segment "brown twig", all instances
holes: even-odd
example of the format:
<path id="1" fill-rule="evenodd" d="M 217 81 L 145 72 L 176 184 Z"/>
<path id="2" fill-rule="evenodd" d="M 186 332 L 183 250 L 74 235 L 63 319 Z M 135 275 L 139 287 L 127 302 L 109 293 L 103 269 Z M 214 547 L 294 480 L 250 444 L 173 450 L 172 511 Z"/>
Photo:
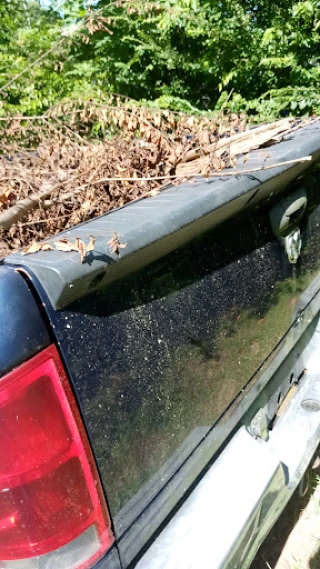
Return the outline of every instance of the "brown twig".
<path id="1" fill-rule="evenodd" d="M 46 115 L 34 116 L 25 116 L 19 115 L 21 116 L 14 116 L 0 117 L 0 122 L 20 121 L 24 121 L 28 120 L 29 121 L 42 120 L 45 116 Z"/>
<path id="2" fill-rule="evenodd" d="M 24 227 L 33 225 L 42 224 L 53 222 L 60 220 L 64 218 L 70 217 L 77 212 L 72 212 L 67 214 L 53 218 L 51 218 L 40 220 L 36 220 L 20 224 L 20 227 Z"/>
<path id="3" fill-rule="evenodd" d="M 96 185 L 108 182 L 120 181 L 137 182 L 167 180 L 171 180 L 194 177 L 195 178 L 203 178 L 203 175 L 196 172 L 190 172 L 185 176 L 173 175 L 149 177 L 134 178 L 132 177 L 115 177 L 103 178 L 84 185 L 77 188 L 77 192 L 85 188 L 89 185 Z M 301 162 L 310 161 L 312 160 L 312 156 L 308 156 L 300 158 L 285 161 L 265 166 L 250 169 L 233 171 L 213 172 L 209 174 L 208 178 L 217 177 L 224 177 L 237 176 L 271 169 Z"/>
<path id="4" fill-rule="evenodd" d="M 0 228 L 7 230 L 15 223 L 25 216 L 31 211 L 38 208 L 39 204 L 66 183 L 70 183 L 84 175 L 83 171 L 72 178 L 67 180 L 61 181 L 54 185 L 49 185 L 44 189 L 37 193 L 32 194 L 17 203 L 13 206 L 1 213 L 0 214 Z"/>

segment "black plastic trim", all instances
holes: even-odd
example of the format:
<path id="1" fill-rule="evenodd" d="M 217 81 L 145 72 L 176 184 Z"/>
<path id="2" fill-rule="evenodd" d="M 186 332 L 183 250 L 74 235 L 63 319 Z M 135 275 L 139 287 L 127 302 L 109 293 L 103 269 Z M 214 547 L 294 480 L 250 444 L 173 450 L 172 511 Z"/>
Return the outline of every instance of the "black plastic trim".
<path id="1" fill-rule="evenodd" d="M 36 301 L 22 276 L 16 271 L 10 268 L 4 266 L 0 266 L 0 377 L 7 372 L 19 365 L 50 344 L 50 339 L 49 334 Z"/>

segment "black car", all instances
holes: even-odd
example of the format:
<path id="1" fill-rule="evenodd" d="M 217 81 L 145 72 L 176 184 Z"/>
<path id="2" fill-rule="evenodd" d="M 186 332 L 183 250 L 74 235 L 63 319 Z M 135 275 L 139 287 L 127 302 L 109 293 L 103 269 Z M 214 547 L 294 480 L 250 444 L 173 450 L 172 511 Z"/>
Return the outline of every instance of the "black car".
<path id="1" fill-rule="evenodd" d="M 60 235 L 73 241 L 77 236 L 87 243 L 92 235 L 97 242 L 82 264 L 76 252 L 41 251 L 33 255 L 11 254 L 0 267 L 0 569 L 235 569 L 246 569 L 306 471 L 320 440 L 320 375 L 317 367 L 320 354 L 320 195 L 319 191 L 320 125 L 316 122 L 288 135 L 284 141 L 269 148 L 267 153 L 252 152 L 247 162 L 238 161 L 236 175 L 202 179 L 165 190 L 160 195 L 130 204 Z M 115 233 L 122 247 L 111 252 L 108 243 Z M 285 162 L 275 169 L 266 166 Z"/>

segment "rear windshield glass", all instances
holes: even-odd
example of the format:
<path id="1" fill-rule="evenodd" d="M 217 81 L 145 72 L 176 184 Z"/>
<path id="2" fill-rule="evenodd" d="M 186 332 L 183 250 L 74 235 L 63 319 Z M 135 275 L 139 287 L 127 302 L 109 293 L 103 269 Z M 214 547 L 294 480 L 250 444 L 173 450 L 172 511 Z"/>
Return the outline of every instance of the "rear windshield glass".
<path id="1" fill-rule="evenodd" d="M 240 218 L 232 220 L 144 269 L 77 302 L 71 307 L 56 314 L 58 339 L 62 342 L 90 435 L 108 497 L 111 512 L 115 517 L 122 509 L 121 523 L 126 526 L 123 515 L 133 502 L 137 513 L 143 509 L 203 438 L 285 335 L 291 324 L 296 303 L 301 293 L 317 274 L 320 255 L 320 209 L 312 192 L 309 196 L 309 212 L 302 223 L 303 247 L 301 258 L 297 265 L 290 265 L 282 242 L 272 234 L 268 215 L 270 204 Z"/>

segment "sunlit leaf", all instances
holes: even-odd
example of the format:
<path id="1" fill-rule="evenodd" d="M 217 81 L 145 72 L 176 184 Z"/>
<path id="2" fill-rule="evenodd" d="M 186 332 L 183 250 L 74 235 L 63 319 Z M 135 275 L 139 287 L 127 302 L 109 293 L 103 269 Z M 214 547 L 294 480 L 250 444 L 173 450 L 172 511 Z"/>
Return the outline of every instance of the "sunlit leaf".
<path id="1" fill-rule="evenodd" d="M 46 251 L 53 250 L 53 247 L 48 243 L 38 243 L 34 242 L 28 247 L 23 250 L 22 253 L 24 255 L 35 253 L 41 251 Z"/>
<path id="2" fill-rule="evenodd" d="M 114 253 L 119 256 L 120 254 L 120 250 L 125 248 L 127 247 L 127 243 L 120 243 L 118 234 L 115 232 L 113 232 L 113 236 L 112 237 L 108 242 L 109 247 L 112 253 Z"/>

